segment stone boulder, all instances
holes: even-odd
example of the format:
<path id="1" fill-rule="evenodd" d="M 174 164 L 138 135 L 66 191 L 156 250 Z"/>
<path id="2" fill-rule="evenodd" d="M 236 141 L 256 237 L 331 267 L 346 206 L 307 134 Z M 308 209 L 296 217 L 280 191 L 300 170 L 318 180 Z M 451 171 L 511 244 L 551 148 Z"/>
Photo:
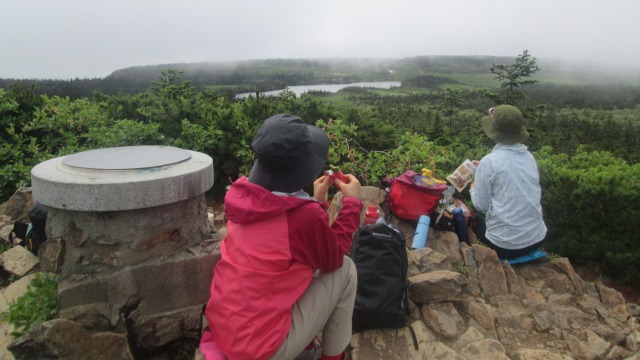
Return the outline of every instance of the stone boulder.
<path id="1" fill-rule="evenodd" d="M 6 202 L 0 205 L 0 213 L 9 217 L 16 221 L 20 221 L 29 223 L 28 212 L 34 203 L 31 187 L 19 187 L 16 191 Z"/>
<path id="2" fill-rule="evenodd" d="M 92 334 L 88 332 L 79 324 L 69 320 L 61 319 L 56 319 L 38 325 L 27 334 L 19 338 L 10 344 L 8 348 L 17 359 L 79 359 L 130 360 L 134 359 L 129 347 L 126 334 L 106 333 L 98 333 Z"/>

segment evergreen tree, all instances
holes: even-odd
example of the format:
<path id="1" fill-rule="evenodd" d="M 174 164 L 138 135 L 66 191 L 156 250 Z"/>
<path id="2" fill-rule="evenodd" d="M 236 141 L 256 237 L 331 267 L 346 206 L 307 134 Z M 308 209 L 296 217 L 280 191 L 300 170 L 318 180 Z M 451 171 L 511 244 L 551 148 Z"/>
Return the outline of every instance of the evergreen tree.
<path id="1" fill-rule="evenodd" d="M 517 56 L 515 64 L 504 65 L 500 64 L 499 65 L 493 64 L 490 71 L 500 83 L 500 92 L 495 92 L 489 89 L 478 89 L 478 92 L 492 100 L 496 105 L 504 104 L 515 105 L 519 102 L 525 99 L 525 95 L 520 89 L 522 86 L 536 83 L 537 81 L 529 78 L 531 75 L 540 70 L 536 63 L 536 58 L 532 58 L 527 49 L 521 54 Z"/>

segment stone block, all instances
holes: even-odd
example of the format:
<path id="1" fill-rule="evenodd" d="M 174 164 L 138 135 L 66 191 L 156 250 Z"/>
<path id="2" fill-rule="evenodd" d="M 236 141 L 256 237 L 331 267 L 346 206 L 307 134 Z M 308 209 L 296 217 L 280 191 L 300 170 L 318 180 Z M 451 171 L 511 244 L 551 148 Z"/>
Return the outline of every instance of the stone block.
<path id="1" fill-rule="evenodd" d="M 0 254 L 0 263 L 6 271 L 19 277 L 23 276 L 36 267 L 39 263 L 39 258 L 22 246 L 16 246 Z"/>
<path id="2" fill-rule="evenodd" d="M 430 248 L 424 248 L 409 251 L 408 254 L 409 266 L 408 273 L 408 277 L 414 276 L 423 273 L 439 270 L 447 270 L 452 271 L 453 269 L 450 262 L 446 256 L 433 250 Z"/>
<path id="3" fill-rule="evenodd" d="M 464 331 L 465 331 L 465 323 L 451 302 L 443 302 L 439 303 L 426 304 L 422 307 L 422 311 L 425 321 L 428 326 L 434 333 L 438 337 L 443 337 L 449 339 L 453 339 Z"/>
<path id="4" fill-rule="evenodd" d="M 17 360 L 34 359 L 36 353 L 40 358 L 75 359 L 134 360 L 129 347 L 126 334 L 121 334 L 106 332 L 91 334 L 80 325 L 72 321 L 61 319 L 55 319 L 36 326 L 27 334 L 13 341 L 8 348 Z"/>
<path id="5" fill-rule="evenodd" d="M 179 313 L 185 309 L 199 308 L 198 320 L 209 297 L 209 289 L 213 273 L 213 267 L 220 257 L 219 252 L 208 253 L 201 251 L 194 255 L 186 250 L 173 257 L 123 269 L 117 272 L 101 276 L 83 276 L 67 277 L 60 282 L 58 293 L 58 304 L 61 314 L 87 325 L 95 324 L 100 327 L 104 326 L 103 320 L 108 319 L 110 326 L 116 326 L 122 321 L 121 314 L 133 311 L 131 317 L 143 327 L 132 332 L 142 340 L 152 338 L 158 345 L 182 337 L 186 325 L 175 319 L 171 323 L 179 322 L 180 326 L 176 325 L 158 327 L 156 319 L 161 319 L 160 314 L 170 314 Z M 104 303 L 109 313 L 80 319 L 77 310 L 87 306 L 98 306 Z M 143 340 L 147 343 L 152 343 L 152 340 Z"/>
<path id="6" fill-rule="evenodd" d="M 506 277 L 495 251 L 485 246 L 473 244 L 473 246 L 475 259 L 478 265 L 478 279 L 482 290 L 485 295 L 490 297 L 496 295 L 503 295 L 509 293 Z"/>
<path id="7" fill-rule="evenodd" d="M 32 189 L 29 187 L 19 187 L 16 191 L 6 202 L 0 205 L 0 213 L 8 216 L 17 221 L 29 222 L 28 213 L 29 209 L 33 206 L 34 202 L 32 194 Z"/>
<path id="8" fill-rule="evenodd" d="M 28 285 L 37 273 L 33 273 L 19 279 L 0 291 L 0 313 L 6 310 L 10 302 L 14 301 L 25 293 Z"/>
<path id="9" fill-rule="evenodd" d="M 504 347 L 499 341 L 492 339 L 482 339 L 465 346 L 460 352 L 461 355 L 468 359 L 481 359 L 504 360 L 509 360 L 509 358 L 506 354 L 506 351 Z"/>
<path id="10" fill-rule="evenodd" d="M 463 297 L 463 292 L 467 284 L 466 280 L 462 274 L 445 270 L 441 270 L 414 276 L 409 278 L 409 292 L 411 300 L 418 304 L 433 303 L 437 302 L 461 300 Z"/>

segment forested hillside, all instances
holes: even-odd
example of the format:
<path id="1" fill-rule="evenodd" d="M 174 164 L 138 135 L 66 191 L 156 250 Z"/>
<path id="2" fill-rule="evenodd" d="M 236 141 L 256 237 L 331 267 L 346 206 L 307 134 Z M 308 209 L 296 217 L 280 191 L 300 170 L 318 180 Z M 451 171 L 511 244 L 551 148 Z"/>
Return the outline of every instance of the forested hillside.
<path id="1" fill-rule="evenodd" d="M 197 91 L 214 88 L 218 93 L 231 94 L 247 92 L 283 89 L 287 86 L 394 80 L 433 88 L 443 82 L 463 86 L 490 86 L 494 84 L 488 69 L 494 64 L 508 63 L 513 59 L 506 57 L 480 56 L 422 56 L 398 59 L 274 59 L 225 62 L 184 63 L 138 66 L 116 70 L 105 78 L 45 79 L 0 79 L 0 88 L 10 89 L 14 84 L 24 88 L 34 85 L 37 94 L 68 96 L 72 99 L 91 96 L 95 90 L 112 96 L 120 93 L 133 94 L 144 91 L 161 76 L 162 71 L 170 68 L 180 71 L 183 79 L 190 82 Z M 611 69 L 584 63 L 546 59 L 538 61 L 545 71 L 534 75 L 542 84 L 569 84 L 573 85 L 602 84 L 634 85 L 640 81 L 640 69 Z M 438 79 L 435 84 L 432 79 Z"/>
<path id="2" fill-rule="evenodd" d="M 149 144 L 171 145 L 207 153 L 214 159 L 215 184 L 209 196 L 220 199 L 230 182 L 247 173 L 252 162 L 251 139 L 264 118 L 285 111 L 324 128 L 332 141 L 329 165 L 357 175 L 364 184 L 378 186 L 383 176 L 395 176 L 408 169 L 430 168 L 442 179 L 466 159 L 479 159 L 490 152 L 494 143 L 483 134 L 478 121 L 489 107 L 504 103 L 520 106 L 526 116 L 531 137 L 527 144 L 538 160 L 543 190 L 543 207 L 550 238 L 547 249 L 580 263 L 598 263 L 605 270 L 628 282 L 640 281 L 640 237 L 636 228 L 640 214 L 640 88 L 636 72 L 628 72 L 624 78 L 616 74 L 581 72 L 561 73 L 558 64 L 539 62 L 526 51 L 514 58 L 476 57 L 420 57 L 397 60 L 267 60 L 229 64 L 179 64 L 122 69 L 103 79 L 47 80 L 0 80 L 0 202 L 12 194 L 18 186 L 30 185 L 29 169 L 43 160 L 94 148 Z M 238 100 L 234 96 L 237 92 L 273 90 L 299 84 L 340 83 L 378 80 L 400 80 L 403 86 L 387 90 L 349 87 L 335 94 L 320 92 L 297 96 L 288 90 L 273 98 L 259 94 Z M 468 192 L 456 195 L 468 201 Z"/>

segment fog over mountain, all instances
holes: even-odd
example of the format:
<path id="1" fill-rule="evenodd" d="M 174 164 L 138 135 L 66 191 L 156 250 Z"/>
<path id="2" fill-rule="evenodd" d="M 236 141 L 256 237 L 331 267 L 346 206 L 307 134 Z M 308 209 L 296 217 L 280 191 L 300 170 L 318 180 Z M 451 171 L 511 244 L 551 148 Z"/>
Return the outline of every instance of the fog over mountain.
<path id="1" fill-rule="evenodd" d="M 104 77 L 119 69 L 143 65 L 279 58 L 397 58 L 425 55 L 482 55 L 515 57 L 525 49 L 538 59 L 557 59 L 578 61 L 597 66 L 605 64 L 616 68 L 637 67 L 640 62 L 639 22 L 640 2 L 633 0 L 589 1 L 567 0 L 562 1 L 482 0 L 423 1 L 419 0 L 374 1 L 356 0 L 343 1 L 251 0 L 225 1 L 186 0 L 180 2 L 165 0 L 90 0 L 0 0 L 3 20 L 0 24 L 0 32 L 4 34 L 0 64 L 0 78 L 67 78 Z"/>

